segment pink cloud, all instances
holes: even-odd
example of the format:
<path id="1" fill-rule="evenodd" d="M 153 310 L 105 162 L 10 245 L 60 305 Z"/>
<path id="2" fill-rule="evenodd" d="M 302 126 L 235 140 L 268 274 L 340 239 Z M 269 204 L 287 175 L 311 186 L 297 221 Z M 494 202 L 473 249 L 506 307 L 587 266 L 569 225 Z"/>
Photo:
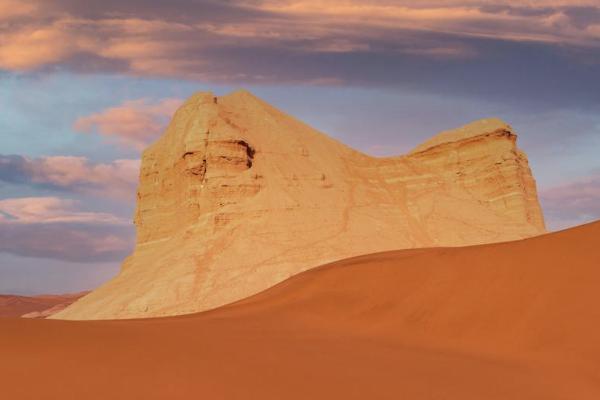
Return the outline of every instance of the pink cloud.
<path id="1" fill-rule="evenodd" d="M 75 131 L 90 133 L 95 132 L 115 140 L 121 145 L 128 146 L 141 150 L 161 134 L 173 114 L 182 103 L 182 99 L 168 98 L 154 103 L 144 99 L 126 101 L 120 105 L 88 116 L 81 117 L 75 121 L 74 126 Z"/>
<path id="2" fill-rule="evenodd" d="M 42 157 L 32 164 L 32 183 L 46 183 L 65 188 L 71 188 L 84 193 L 95 193 L 118 199 L 129 199 L 133 198 L 138 179 L 140 161 L 131 159 L 116 160 L 109 163 L 92 163 L 84 157 L 64 156 Z"/>
<path id="3" fill-rule="evenodd" d="M 86 194 L 101 195 L 105 197 L 121 200 L 130 201 L 134 199 L 139 173 L 140 160 L 135 159 L 121 159 L 105 163 L 92 163 L 86 157 L 64 156 L 58 156 L 44 157 L 32 159 L 20 156 L 10 156 L 0 155 L 0 180 L 15 183 L 44 185 Z"/>
<path id="4" fill-rule="evenodd" d="M 114 224 L 127 224 L 128 222 L 118 218 L 113 215 L 106 213 L 91 212 L 81 211 L 77 209 L 78 205 L 77 201 L 53 197 L 27 197 L 25 198 L 12 198 L 0 200 L 0 216 L 5 223 L 19 223 L 23 224 L 44 223 L 91 223 Z"/>
<path id="5" fill-rule="evenodd" d="M 543 0 L 534 2 L 473 0 L 447 1 L 370 1 L 346 0 L 342 1 L 292 0 L 235 1 L 216 7 L 210 2 L 191 3 L 185 18 L 172 13 L 172 7 L 169 3 L 148 5 L 134 0 L 125 4 L 102 7 L 102 3 L 95 1 L 83 7 L 75 2 L 61 2 L 0 0 L 0 19 L 10 22 L 0 26 L 0 68 L 19 71 L 63 63 L 77 63 L 86 57 L 94 57 L 134 75 L 168 76 L 231 81 L 245 69 L 223 49 L 257 46 L 262 48 L 283 49 L 293 43 L 295 50 L 313 53 L 327 52 L 340 53 L 369 51 L 373 45 L 387 42 L 392 34 L 398 51 L 414 56 L 451 59 L 472 57 L 474 50 L 463 44 L 431 41 L 430 34 L 523 41 L 596 47 L 600 46 L 600 24 L 580 24 L 563 10 L 568 7 L 599 7 L 596 0 L 555 1 Z M 414 35 L 401 35 L 408 30 Z"/>
<path id="6" fill-rule="evenodd" d="M 73 200 L 54 197 L 27 197 L 0 200 L 0 252 L 29 257 L 49 258 L 68 261 L 85 262 L 112 261 L 122 260 L 133 248 L 134 240 L 133 225 L 129 222 L 108 213 L 81 210 L 80 203 Z"/>
<path id="7" fill-rule="evenodd" d="M 46 258 L 82 262 L 115 261 L 120 260 L 132 250 L 135 236 L 130 218 L 122 218 L 108 212 L 92 210 L 86 207 L 84 202 L 53 196 L 8 198 L 0 200 L 0 251 L 21 256 Z M 16 184 L 40 185 L 73 194 L 83 193 L 101 198 L 115 198 L 130 204 L 134 198 L 140 160 L 118 160 L 108 163 L 93 163 L 82 157 L 59 156 L 31 159 L 20 156 L 0 156 L 0 181 Z"/>
<path id="8" fill-rule="evenodd" d="M 37 10 L 35 4 L 30 3 L 26 1 L 18 0 L 0 0 L 0 20 L 18 17 L 27 16 Z"/>

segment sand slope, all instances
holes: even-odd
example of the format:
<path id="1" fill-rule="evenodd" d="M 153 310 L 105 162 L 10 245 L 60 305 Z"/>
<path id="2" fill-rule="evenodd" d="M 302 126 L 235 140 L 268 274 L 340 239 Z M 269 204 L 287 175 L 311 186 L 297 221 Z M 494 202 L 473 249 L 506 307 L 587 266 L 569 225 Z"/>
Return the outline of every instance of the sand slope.
<path id="1" fill-rule="evenodd" d="M 0 295 L 0 317 L 19 317 L 28 314 L 29 318 L 45 317 L 50 315 L 63 309 L 89 292 L 80 292 L 82 293 L 51 295 L 24 296 L 16 295 Z"/>
<path id="2" fill-rule="evenodd" d="M 251 298 L 205 313 L 168 318 L 110 321 L 79 321 L 0 319 L 0 386 L 6 399 L 109 399 L 176 399 L 180 398 L 245 399 L 600 399 L 600 222 L 570 230 L 515 242 L 460 248 L 447 248 L 395 251 L 350 259 L 305 272 Z"/>

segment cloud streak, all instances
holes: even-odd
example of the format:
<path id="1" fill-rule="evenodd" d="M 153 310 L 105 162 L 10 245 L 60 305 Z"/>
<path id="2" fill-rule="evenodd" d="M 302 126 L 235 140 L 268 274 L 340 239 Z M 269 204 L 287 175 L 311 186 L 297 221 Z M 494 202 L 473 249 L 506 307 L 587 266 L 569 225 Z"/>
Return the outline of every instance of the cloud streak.
<path id="1" fill-rule="evenodd" d="M 125 224 L 128 222 L 106 213 L 88 212 L 77 211 L 74 207 L 78 204 L 73 200 L 63 199 L 55 197 L 28 197 L 26 198 L 12 198 L 0 200 L 0 221 L 11 223 L 27 224 L 42 223 L 87 223 L 110 224 Z"/>
<path id="2" fill-rule="evenodd" d="M 133 200 L 138 178 L 140 161 L 129 159 L 116 160 L 109 163 L 93 163 L 84 157 L 66 156 L 56 156 L 36 158 L 32 159 L 17 155 L 0 155 L 0 181 L 18 184 L 24 184 L 44 186 L 57 189 L 87 194 L 97 194 L 119 200 Z"/>
<path id="3" fill-rule="evenodd" d="M 314 71 L 313 76 L 296 76 L 267 69 L 260 71 L 251 68 L 253 63 L 235 63 L 237 56 L 252 60 L 251 54 L 244 54 L 244 49 L 254 50 L 256 58 L 268 53 L 273 61 L 278 55 L 303 55 L 392 52 L 411 57 L 442 59 L 470 58 L 478 53 L 479 47 L 473 40 L 480 39 L 562 45 L 567 44 L 585 48 L 600 48 L 600 7 L 594 1 L 541 1 L 524 5 L 517 1 L 398 1 L 379 0 L 366 3 L 357 1 L 256 1 L 240 0 L 228 2 L 180 0 L 168 3 L 156 1 L 94 1 L 83 4 L 71 1 L 24 1 L 17 7 L 12 8 L 13 0 L 0 0 L 0 9 L 14 9 L 13 13 L 5 17 L 11 22 L 0 26 L 0 68 L 18 71 L 65 65 L 77 70 L 102 69 L 139 75 L 181 77 L 196 79 L 230 81 L 264 81 L 333 78 Z M 183 14 L 174 10 L 187 10 Z"/>
<path id="4" fill-rule="evenodd" d="M 121 145 L 141 150 L 162 133 L 172 115 L 182 103 L 182 99 L 168 98 L 155 102 L 151 102 L 147 99 L 129 100 L 118 106 L 112 107 L 100 112 L 78 118 L 74 124 L 74 130 L 87 133 L 98 133 L 110 139 L 116 140 Z"/>
<path id="5" fill-rule="evenodd" d="M 325 2 L 308 0 L 284 1 L 255 0 L 213 1 L 176 0 L 169 2 L 150 0 L 77 2 L 70 0 L 39 1 L 25 0 L 22 5 L 31 8 L 29 13 L 15 13 L 0 25 L 0 71 L 63 71 L 107 73 L 140 77 L 174 78 L 232 85 L 298 84 L 388 88 L 525 103 L 552 108 L 600 103 L 600 7 L 597 2 L 584 0 L 531 2 L 474 0 L 452 1 L 370 1 L 342 0 Z M 78 127 L 83 130 L 103 127 L 90 121 Z M 138 139 L 129 140 L 129 145 L 142 146 Z M 125 136 L 111 135 L 125 144 Z M 136 108 L 131 104 L 123 104 L 127 109 Z M 116 131 L 106 126 L 105 132 Z"/>
<path id="6" fill-rule="evenodd" d="M 110 214 L 78 210 L 78 202 L 54 197 L 30 197 L 0 200 L 0 251 L 21 256 L 56 259 L 65 261 L 82 262 L 115 261 L 120 260 L 132 250 L 134 234 L 131 224 Z"/>

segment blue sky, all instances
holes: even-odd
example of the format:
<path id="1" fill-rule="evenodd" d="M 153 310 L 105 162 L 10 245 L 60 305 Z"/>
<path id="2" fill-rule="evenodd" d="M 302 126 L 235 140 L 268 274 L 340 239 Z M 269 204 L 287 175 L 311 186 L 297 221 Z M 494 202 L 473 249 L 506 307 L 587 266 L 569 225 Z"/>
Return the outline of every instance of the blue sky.
<path id="1" fill-rule="evenodd" d="M 78 291 L 93 288 L 116 273 L 121 260 L 132 248 L 134 231 L 131 222 L 140 149 L 159 135 L 177 104 L 195 91 L 210 90 L 218 94 L 242 87 L 348 145 L 376 156 L 402 154 L 437 132 L 495 115 L 509 122 L 519 135 L 519 145 L 529 156 L 549 228 L 560 229 L 600 218 L 600 8 L 596 1 L 542 1 L 525 6 L 516 1 L 476 1 L 372 2 L 260 1 L 159 1 L 97 2 L 0 0 L 0 231 L 0 292 L 27 293 Z"/>

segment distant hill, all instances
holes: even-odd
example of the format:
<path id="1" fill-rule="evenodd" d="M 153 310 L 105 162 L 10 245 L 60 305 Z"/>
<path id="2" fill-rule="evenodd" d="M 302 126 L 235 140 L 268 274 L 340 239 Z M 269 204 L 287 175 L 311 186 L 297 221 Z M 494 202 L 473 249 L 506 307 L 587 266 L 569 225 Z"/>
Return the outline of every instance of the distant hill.
<path id="1" fill-rule="evenodd" d="M 26 315 L 30 318 L 42 318 L 53 314 L 63 309 L 88 292 L 81 292 L 81 293 L 58 295 L 44 295 L 30 296 L 8 295 L 0 295 L 0 317 L 20 317 Z"/>

